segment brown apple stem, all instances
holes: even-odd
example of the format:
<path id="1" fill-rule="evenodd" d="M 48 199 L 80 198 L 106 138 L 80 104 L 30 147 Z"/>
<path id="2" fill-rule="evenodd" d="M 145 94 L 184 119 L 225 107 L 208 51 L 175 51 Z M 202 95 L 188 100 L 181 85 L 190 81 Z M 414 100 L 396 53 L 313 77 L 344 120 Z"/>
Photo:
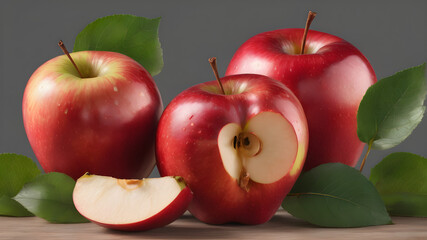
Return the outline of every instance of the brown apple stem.
<path id="1" fill-rule="evenodd" d="M 360 172 L 362 172 L 363 169 L 367 158 L 369 154 L 372 147 L 373 141 L 373 139 L 369 142 L 368 147 L 367 152 L 366 152 L 361 164 L 360 168 Z"/>
<path id="2" fill-rule="evenodd" d="M 250 177 L 248 172 L 247 172 L 245 167 L 242 167 L 241 173 L 240 174 L 238 183 L 240 187 L 241 188 L 247 192 L 249 191 L 249 185 Z"/>
<path id="3" fill-rule="evenodd" d="M 79 70 L 76 64 L 70 55 L 68 51 L 65 46 L 65 45 L 61 39 L 58 43 L 58 45 L 67 56 L 72 63 L 75 68 L 77 71 L 80 77 L 83 78 L 83 76 Z"/>
<path id="4" fill-rule="evenodd" d="M 303 39 L 301 45 L 301 49 L 300 54 L 304 54 L 305 46 L 306 42 L 306 38 L 308 33 L 309 28 L 317 13 L 315 12 L 309 11 L 307 19 L 303 36 Z"/>
<path id="5" fill-rule="evenodd" d="M 209 58 L 209 62 L 211 66 L 217 81 L 223 94 L 225 95 L 225 92 L 222 84 L 218 73 L 216 61 L 216 57 L 211 57 L 213 58 Z"/>

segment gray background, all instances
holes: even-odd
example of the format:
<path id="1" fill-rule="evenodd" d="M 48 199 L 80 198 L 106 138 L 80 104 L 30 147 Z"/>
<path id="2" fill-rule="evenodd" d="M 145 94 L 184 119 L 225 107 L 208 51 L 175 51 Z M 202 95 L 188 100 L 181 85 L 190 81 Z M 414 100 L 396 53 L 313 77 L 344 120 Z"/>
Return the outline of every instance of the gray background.
<path id="1" fill-rule="evenodd" d="M 62 53 L 56 44 L 61 38 L 71 50 L 75 37 L 86 25 L 98 18 L 113 14 L 133 14 L 150 18 L 162 17 L 160 28 L 160 39 L 164 52 L 165 65 L 162 72 L 154 78 L 160 90 L 165 106 L 179 93 L 190 86 L 214 79 L 207 58 L 214 56 L 218 57 L 219 73 L 223 75 L 232 56 L 239 46 L 249 38 L 261 32 L 283 28 L 300 27 L 304 26 L 308 10 L 318 11 L 318 15 L 312 25 L 312 29 L 327 32 L 345 39 L 361 50 L 371 63 L 379 79 L 404 69 L 427 61 L 427 1 L 293 1 L 120 1 L 59 1 L 55 0 L 25 1 L 0 1 L 1 30 L 0 39 L 0 152 L 13 152 L 26 155 L 36 160 L 25 134 L 22 119 L 21 107 L 23 94 L 27 81 L 36 68 L 48 60 Z M 427 121 L 425 118 L 411 136 L 399 146 L 386 151 L 373 151 L 364 170 L 365 175 L 369 174 L 369 169 L 391 152 L 406 151 L 427 157 Z M 158 176 L 157 170 L 151 176 Z"/>

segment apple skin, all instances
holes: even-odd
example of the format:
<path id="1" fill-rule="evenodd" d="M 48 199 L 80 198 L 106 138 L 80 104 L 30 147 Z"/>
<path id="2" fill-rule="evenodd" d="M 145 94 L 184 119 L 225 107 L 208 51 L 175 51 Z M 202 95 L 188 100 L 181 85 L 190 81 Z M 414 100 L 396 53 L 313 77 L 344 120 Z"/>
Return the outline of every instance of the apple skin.
<path id="1" fill-rule="evenodd" d="M 23 98 L 23 120 L 28 139 L 37 158 L 45 172 L 55 171 L 65 173 L 75 179 L 87 172 L 95 174 L 112 176 L 118 178 L 139 178 L 148 177 L 155 165 L 154 143 L 157 123 L 163 108 L 160 94 L 151 76 L 139 63 L 124 55 L 112 52 L 90 51 L 83 51 L 70 54 L 83 74 L 89 77 L 81 79 L 66 55 L 56 57 L 45 63 L 36 70 L 28 81 Z"/>
<path id="2" fill-rule="evenodd" d="M 245 89 L 242 93 L 233 95 L 225 95 L 205 90 L 209 89 L 219 90 L 216 80 L 191 87 L 180 94 L 171 102 L 165 110 L 159 122 L 156 144 L 157 164 L 161 176 L 170 176 L 177 175 L 182 176 L 194 194 L 193 200 L 189 207 L 189 211 L 198 219 L 208 224 L 221 224 L 229 222 L 236 222 L 246 224 L 261 224 L 271 219 L 301 172 L 308 146 L 308 128 L 302 107 L 296 97 L 284 85 L 265 76 L 249 74 L 224 77 L 221 80 L 227 93 L 229 89 L 238 89 L 243 85 Z M 241 189 L 236 180 L 227 173 L 222 162 L 217 140 L 220 130 L 229 123 L 239 123 L 243 125 L 254 116 L 265 111 L 279 113 L 291 123 L 295 131 L 298 142 L 298 161 L 294 160 L 292 169 L 283 177 L 277 181 L 270 184 L 253 183 L 248 193 Z"/>
<path id="3" fill-rule="evenodd" d="M 118 230 L 123 231 L 145 231 L 165 226 L 171 223 L 177 219 L 184 214 L 193 198 L 193 195 L 189 187 L 185 187 L 174 200 L 174 201 L 161 211 L 153 216 L 146 219 L 142 221 L 129 224 L 107 224 L 99 222 L 93 220 L 88 218 L 92 222 L 106 228 Z"/>
<path id="4" fill-rule="evenodd" d="M 321 164 L 332 162 L 338 162 L 352 166 L 356 166 L 365 145 L 357 138 L 357 112 L 360 102 L 369 86 L 376 82 L 376 76 L 370 64 L 363 54 L 354 46 L 342 39 L 326 33 L 310 30 L 307 35 L 306 46 L 308 54 L 294 54 L 299 52 L 304 29 L 282 29 L 259 34 L 246 41 L 235 53 L 226 71 L 226 75 L 250 73 L 268 76 L 283 83 L 293 91 L 300 101 L 303 107 L 308 121 L 310 136 L 310 144 L 304 170 L 308 170 Z"/>

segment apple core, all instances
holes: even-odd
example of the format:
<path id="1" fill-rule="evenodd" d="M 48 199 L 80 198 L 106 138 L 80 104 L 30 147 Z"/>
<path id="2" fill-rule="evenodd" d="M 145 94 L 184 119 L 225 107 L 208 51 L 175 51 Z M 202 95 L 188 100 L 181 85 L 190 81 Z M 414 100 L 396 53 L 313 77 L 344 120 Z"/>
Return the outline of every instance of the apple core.
<path id="1" fill-rule="evenodd" d="M 117 179 L 117 181 L 118 185 L 127 190 L 134 190 L 138 188 L 143 184 L 143 180 L 137 179 Z"/>
<path id="2" fill-rule="evenodd" d="M 262 143 L 259 138 L 255 135 L 251 133 L 245 132 L 244 132 L 239 134 L 239 135 L 234 137 L 233 142 L 233 147 L 240 152 L 242 156 L 247 157 L 251 157 L 255 156 L 261 151 L 262 147 Z"/>

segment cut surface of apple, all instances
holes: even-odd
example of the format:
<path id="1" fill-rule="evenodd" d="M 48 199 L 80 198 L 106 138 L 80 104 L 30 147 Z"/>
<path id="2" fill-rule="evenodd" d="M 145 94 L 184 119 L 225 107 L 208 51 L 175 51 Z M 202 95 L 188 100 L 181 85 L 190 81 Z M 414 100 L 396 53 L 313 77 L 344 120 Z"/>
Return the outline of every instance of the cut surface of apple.
<path id="1" fill-rule="evenodd" d="M 180 177 L 169 177 L 140 179 L 118 179 L 111 177 L 92 175 L 86 174 L 78 179 L 73 194 L 73 198 L 76 208 L 83 216 L 96 223 L 105 227 L 121 230 L 139 231 L 146 230 L 167 225 L 176 219 L 184 213 L 191 201 L 192 197 L 192 193 Z"/>
<path id="2" fill-rule="evenodd" d="M 289 172 L 296 158 L 298 147 L 297 136 L 292 126 L 284 117 L 277 113 L 269 112 L 261 112 L 248 121 L 246 125 L 242 127 L 236 123 L 227 124 L 220 132 L 218 138 L 218 146 L 225 169 L 231 177 L 235 178 L 239 182 L 245 181 L 241 178 L 248 178 L 253 181 L 264 184 L 272 183 L 280 179 Z"/>

